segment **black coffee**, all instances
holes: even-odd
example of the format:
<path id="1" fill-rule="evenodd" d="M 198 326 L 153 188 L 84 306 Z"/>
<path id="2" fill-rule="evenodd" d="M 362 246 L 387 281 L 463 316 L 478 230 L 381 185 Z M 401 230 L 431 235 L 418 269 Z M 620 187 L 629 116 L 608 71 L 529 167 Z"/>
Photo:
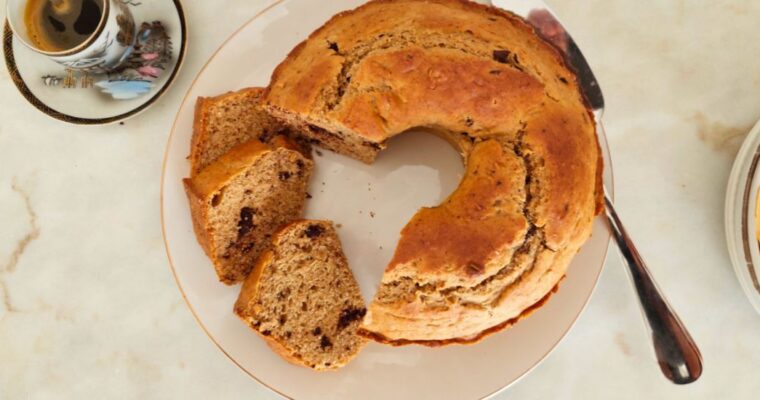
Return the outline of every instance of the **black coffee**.
<path id="1" fill-rule="evenodd" d="M 25 11 L 25 24 L 32 42 L 39 48 L 45 51 L 56 52 L 73 48 L 85 41 L 97 28 L 101 20 L 103 9 L 103 0 L 28 0 Z"/>

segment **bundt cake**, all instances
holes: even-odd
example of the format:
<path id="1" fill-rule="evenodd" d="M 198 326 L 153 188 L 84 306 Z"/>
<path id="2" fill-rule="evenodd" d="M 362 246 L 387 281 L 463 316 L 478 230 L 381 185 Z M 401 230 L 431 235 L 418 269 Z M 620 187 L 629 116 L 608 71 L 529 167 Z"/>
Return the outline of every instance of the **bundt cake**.
<path id="1" fill-rule="evenodd" d="M 396 345 L 411 343 L 430 345 L 473 342 L 508 325 L 542 304 L 562 279 L 571 260 L 591 233 L 593 217 L 601 210 L 601 159 L 593 118 L 579 90 L 576 76 L 564 63 L 560 53 L 537 34 L 525 21 L 511 13 L 462 0 L 377 0 L 335 16 L 294 49 L 275 70 L 264 98 L 266 109 L 319 146 L 371 163 L 389 138 L 412 128 L 428 128 L 448 139 L 462 153 L 466 172 L 458 188 L 439 206 L 421 209 L 401 231 L 401 238 L 358 333 L 378 341 Z"/>

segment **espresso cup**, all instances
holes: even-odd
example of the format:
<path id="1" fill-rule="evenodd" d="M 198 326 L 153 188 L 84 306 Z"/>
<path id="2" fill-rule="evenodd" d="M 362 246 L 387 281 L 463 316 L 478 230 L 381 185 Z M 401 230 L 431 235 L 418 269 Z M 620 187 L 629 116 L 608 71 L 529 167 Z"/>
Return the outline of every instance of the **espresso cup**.
<path id="1" fill-rule="evenodd" d="M 25 14 L 27 3 L 34 0 L 7 0 L 7 19 L 15 37 L 28 48 L 70 69 L 80 70 L 88 72 L 99 73 L 109 72 L 118 67 L 132 53 L 135 41 L 136 31 L 134 20 L 127 4 L 131 0 L 103 0 L 100 21 L 91 35 L 85 40 L 74 47 L 58 51 L 48 51 L 39 47 L 31 37 L 25 22 Z"/>

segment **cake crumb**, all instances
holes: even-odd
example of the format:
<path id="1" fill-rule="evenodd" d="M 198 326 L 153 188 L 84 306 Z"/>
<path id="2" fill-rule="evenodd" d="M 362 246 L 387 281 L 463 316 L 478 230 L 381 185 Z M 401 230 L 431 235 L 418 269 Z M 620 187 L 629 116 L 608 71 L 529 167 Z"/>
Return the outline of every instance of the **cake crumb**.
<path id="1" fill-rule="evenodd" d="M 369 211 L 371 212 L 369 213 L 371 218 L 374 218 L 375 217 L 375 213 L 373 211 Z"/>
<path id="2" fill-rule="evenodd" d="M 321 157 L 322 155 L 323 157 L 323 153 L 320 150 L 316 149 L 315 150 L 316 155 Z"/>
<path id="3" fill-rule="evenodd" d="M 342 224 L 338 223 L 335 225 L 337 228 L 342 228 Z"/>

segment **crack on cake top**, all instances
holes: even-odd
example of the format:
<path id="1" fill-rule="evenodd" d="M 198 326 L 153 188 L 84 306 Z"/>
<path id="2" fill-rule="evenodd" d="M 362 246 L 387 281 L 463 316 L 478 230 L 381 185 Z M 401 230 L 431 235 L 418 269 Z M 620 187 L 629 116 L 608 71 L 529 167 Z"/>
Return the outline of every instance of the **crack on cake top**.
<path id="1" fill-rule="evenodd" d="M 328 88 L 323 89 L 322 96 L 325 100 L 326 110 L 331 112 L 339 106 L 350 84 L 353 69 L 360 64 L 363 60 L 376 51 L 394 48 L 402 49 L 411 46 L 418 46 L 425 50 L 434 48 L 438 48 L 461 51 L 466 54 L 483 58 L 490 58 L 517 70 L 526 73 L 526 69 L 519 61 L 517 54 L 505 49 L 494 49 L 490 55 L 487 51 L 479 50 L 477 46 L 488 47 L 488 43 L 473 36 L 465 33 L 451 34 L 428 33 L 419 35 L 407 30 L 396 32 L 385 32 L 377 35 L 367 42 L 359 43 L 347 52 L 335 52 L 345 58 L 340 71 L 336 78 L 336 85 L 332 94 L 328 93 Z M 503 52 L 509 53 L 505 56 L 497 58 L 496 54 L 503 54 Z M 453 40 L 457 44 L 450 44 Z M 328 43 L 335 43 L 329 40 Z"/>

